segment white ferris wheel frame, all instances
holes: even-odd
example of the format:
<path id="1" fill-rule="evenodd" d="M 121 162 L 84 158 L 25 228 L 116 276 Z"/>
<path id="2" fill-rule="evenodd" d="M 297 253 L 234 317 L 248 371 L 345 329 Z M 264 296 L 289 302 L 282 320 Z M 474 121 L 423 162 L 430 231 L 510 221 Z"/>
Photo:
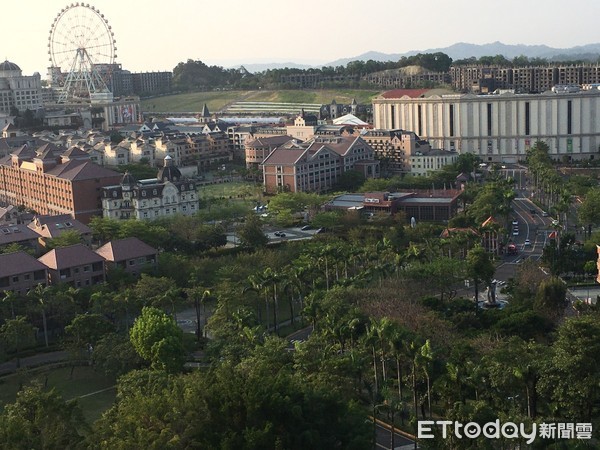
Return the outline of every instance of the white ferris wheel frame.
<path id="1" fill-rule="evenodd" d="M 67 69 L 58 103 L 63 103 L 69 100 L 84 97 L 91 97 L 95 94 L 102 94 L 111 93 L 97 68 L 104 66 L 104 73 L 109 73 L 116 58 L 116 42 L 112 28 L 102 13 L 96 8 L 88 4 L 80 3 L 74 3 L 62 9 L 57 15 L 52 23 L 48 39 L 48 48 L 49 60 L 54 70 L 59 70 L 63 75 Z"/>

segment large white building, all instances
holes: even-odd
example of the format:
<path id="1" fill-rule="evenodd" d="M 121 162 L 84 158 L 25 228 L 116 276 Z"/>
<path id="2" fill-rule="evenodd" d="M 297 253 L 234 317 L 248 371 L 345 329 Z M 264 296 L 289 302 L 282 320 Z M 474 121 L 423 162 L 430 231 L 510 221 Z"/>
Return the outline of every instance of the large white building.
<path id="1" fill-rule="evenodd" d="M 16 108 L 22 113 L 28 109 L 34 112 L 42 107 L 42 99 L 41 78 L 40 74 L 36 72 L 31 76 L 23 76 L 20 67 L 16 64 L 6 60 L 0 64 L 0 112 L 11 114 L 11 106 Z"/>
<path id="2" fill-rule="evenodd" d="M 547 142 L 552 158 L 593 159 L 599 157 L 600 133 L 600 90 L 592 90 L 573 92 L 547 92 L 540 94 L 515 94 L 510 92 L 486 95 L 462 94 L 442 94 L 435 91 L 423 90 L 398 89 L 386 92 L 373 100 L 374 127 L 378 129 L 400 129 L 412 130 L 420 137 L 429 141 L 432 147 L 478 154 L 484 161 L 515 162 L 525 157 L 526 150 L 538 140 Z"/>

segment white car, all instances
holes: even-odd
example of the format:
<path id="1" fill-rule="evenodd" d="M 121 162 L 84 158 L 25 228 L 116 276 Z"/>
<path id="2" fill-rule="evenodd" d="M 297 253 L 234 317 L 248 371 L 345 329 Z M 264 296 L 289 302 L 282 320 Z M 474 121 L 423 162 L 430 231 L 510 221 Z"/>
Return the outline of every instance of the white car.
<path id="1" fill-rule="evenodd" d="M 519 223 L 517 220 L 513 220 L 512 223 L 512 225 L 516 227 L 517 225 L 518 227 Z"/>
<path id="2" fill-rule="evenodd" d="M 526 239 L 524 243 L 525 246 L 531 246 L 531 241 L 528 239 Z"/>
<path id="3" fill-rule="evenodd" d="M 519 231 L 518 228 L 514 228 L 513 231 L 513 236 L 517 236 L 519 235 Z"/>

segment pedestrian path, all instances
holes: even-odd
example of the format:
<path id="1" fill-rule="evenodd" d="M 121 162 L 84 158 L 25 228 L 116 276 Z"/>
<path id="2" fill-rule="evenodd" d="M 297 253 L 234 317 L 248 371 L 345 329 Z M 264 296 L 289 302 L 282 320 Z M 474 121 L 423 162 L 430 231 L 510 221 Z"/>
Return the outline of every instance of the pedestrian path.
<path id="1" fill-rule="evenodd" d="M 54 363 L 66 361 L 69 359 L 69 354 L 65 351 L 54 351 L 56 352 L 41 353 L 20 359 L 20 369 L 17 365 L 17 360 L 15 359 L 0 364 L 0 376 L 1 376 L 17 372 L 17 370 L 27 368 L 32 368 Z"/>

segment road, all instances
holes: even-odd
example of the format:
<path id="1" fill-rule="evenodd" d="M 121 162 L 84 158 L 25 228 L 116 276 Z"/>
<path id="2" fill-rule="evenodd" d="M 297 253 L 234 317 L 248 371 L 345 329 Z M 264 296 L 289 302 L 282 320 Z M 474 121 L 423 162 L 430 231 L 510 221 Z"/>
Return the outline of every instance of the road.
<path id="1" fill-rule="evenodd" d="M 415 449 L 415 442 L 394 431 L 394 444 L 392 449 L 391 444 L 391 430 L 388 424 L 379 421 L 375 424 L 376 444 L 376 448 L 383 450 L 404 450 Z"/>

